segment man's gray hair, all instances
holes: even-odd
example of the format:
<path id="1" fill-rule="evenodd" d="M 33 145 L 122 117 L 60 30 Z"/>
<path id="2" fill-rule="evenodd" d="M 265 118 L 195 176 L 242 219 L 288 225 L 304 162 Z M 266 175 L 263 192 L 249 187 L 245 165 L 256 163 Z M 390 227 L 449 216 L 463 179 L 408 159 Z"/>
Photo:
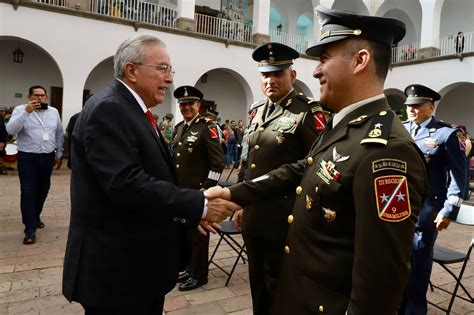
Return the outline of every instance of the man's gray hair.
<path id="1" fill-rule="evenodd" d="M 166 48 L 165 43 L 158 38 L 154 36 L 150 35 L 141 35 L 125 40 L 119 47 L 114 57 L 114 77 L 119 79 L 123 79 L 124 75 L 125 65 L 127 62 L 138 63 L 143 63 L 146 57 L 144 51 L 144 47 L 151 44 L 155 44 L 162 47 L 162 48 Z"/>

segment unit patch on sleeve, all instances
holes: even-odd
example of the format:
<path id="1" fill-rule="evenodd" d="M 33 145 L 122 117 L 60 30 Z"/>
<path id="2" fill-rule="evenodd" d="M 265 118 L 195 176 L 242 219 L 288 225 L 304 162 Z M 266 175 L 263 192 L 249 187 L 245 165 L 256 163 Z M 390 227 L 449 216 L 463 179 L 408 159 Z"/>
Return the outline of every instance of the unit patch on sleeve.
<path id="1" fill-rule="evenodd" d="M 379 218 L 385 221 L 392 222 L 397 222 L 402 221 L 410 217 L 411 213 L 411 209 L 409 200 L 409 196 L 407 179 L 405 176 L 395 175 L 391 175 L 389 176 L 383 176 L 375 178 L 374 183 L 375 192 L 378 214 Z"/>

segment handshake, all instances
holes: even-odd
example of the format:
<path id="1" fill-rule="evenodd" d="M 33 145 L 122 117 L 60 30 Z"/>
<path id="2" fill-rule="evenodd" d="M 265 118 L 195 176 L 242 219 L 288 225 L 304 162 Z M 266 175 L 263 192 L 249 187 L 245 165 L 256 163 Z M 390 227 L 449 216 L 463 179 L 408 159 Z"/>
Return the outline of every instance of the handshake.
<path id="1" fill-rule="evenodd" d="M 220 230 L 220 227 L 217 223 L 221 222 L 227 218 L 233 215 L 235 211 L 243 208 L 231 201 L 231 194 L 229 188 L 223 188 L 219 186 L 216 186 L 204 191 L 204 196 L 207 200 L 207 213 L 206 217 L 202 219 L 198 228 L 199 232 L 204 235 L 208 235 L 207 234 L 206 230 L 212 233 L 216 233 L 216 230 Z"/>

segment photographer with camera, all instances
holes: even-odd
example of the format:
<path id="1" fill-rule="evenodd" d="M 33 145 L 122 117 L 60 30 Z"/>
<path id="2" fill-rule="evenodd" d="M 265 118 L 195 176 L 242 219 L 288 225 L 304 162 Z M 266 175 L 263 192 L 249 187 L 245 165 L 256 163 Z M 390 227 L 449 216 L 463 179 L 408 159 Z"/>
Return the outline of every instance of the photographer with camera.
<path id="1" fill-rule="evenodd" d="M 36 240 L 36 228 L 44 228 L 45 224 L 39 219 L 50 187 L 50 178 L 54 164 L 58 170 L 62 163 L 64 133 L 60 117 L 56 108 L 50 106 L 46 103 L 48 99 L 45 88 L 38 85 L 29 88 L 28 103 L 15 107 L 10 120 L 6 127 L 9 135 L 16 135 L 18 148 L 18 171 L 21 189 L 21 208 L 22 220 L 25 227 L 23 244 L 33 244 Z"/>

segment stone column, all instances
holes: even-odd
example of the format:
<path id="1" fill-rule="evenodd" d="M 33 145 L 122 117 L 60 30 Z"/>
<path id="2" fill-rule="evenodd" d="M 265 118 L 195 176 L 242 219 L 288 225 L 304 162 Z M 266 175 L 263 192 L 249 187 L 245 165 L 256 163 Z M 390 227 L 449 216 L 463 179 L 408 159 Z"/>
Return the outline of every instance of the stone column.
<path id="1" fill-rule="evenodd" d="M 440 34 L 440 24 L 442 1 L 424 0 L 419 0 L 422 8 L 422 15 L 421 36 L 420 47 L 418 53 L 418 58 L 421 59 L 437 56 L 438 54 L 439 48 L 437 47 Z"/>
<path id="2" fill-rule="evenodd" d="M 269 30 L 270 1 L 271 0 L 254 0 L 253 11 L 253 21 L 252 34 L 254 43 L 261 44 L 270 41 Z"/>
<path id="3" fill-rule="evenodd" d="M 195 32 L 197 28 L 196 23 L 194 16 L 195 10 L 195 0 L 178 0 L 177 6 L 178 8 L 178 17 L 176 23 L 177 28 L 189 31 Z"/>

